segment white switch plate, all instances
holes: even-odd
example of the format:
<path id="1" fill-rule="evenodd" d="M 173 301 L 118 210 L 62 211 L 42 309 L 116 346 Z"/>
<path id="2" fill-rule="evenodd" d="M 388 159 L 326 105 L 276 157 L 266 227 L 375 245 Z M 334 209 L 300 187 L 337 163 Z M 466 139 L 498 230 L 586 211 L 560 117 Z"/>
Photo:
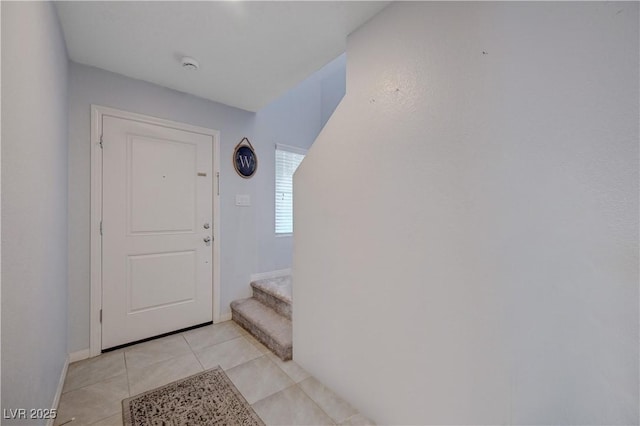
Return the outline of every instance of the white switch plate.
<path id="1" fill-rule="evenodd" d="M 235 202 L 236 206 L 250 206 L 251 204 L 251 199 L 249 194 L 236 194 L 236 200 Z"/>

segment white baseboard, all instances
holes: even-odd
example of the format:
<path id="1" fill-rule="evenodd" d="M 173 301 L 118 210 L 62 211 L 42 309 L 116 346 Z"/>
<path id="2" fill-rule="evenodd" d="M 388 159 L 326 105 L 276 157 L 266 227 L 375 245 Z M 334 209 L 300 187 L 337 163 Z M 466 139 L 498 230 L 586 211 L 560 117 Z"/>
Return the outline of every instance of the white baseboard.
<path id="1" fill-rule="evenodd" d="M 61 374 L 55 396 L 54 397 L 53 403 L 51 408 L 56 411 L 57 411 L 63 389 L 67 373 L 69 362 L 69 357 L 67 354 L 65 361 Z M 55 419 L 50 417 L 47 422 L 47 426 L 53 426 Z"/>
<path id="2" fill-rule="evenodd" d="M 91 357 L 90 350 L 90 348 L 86 348 L 86 349 L 70 353 L 69 356 L 69 363 L 71 363 L 89 358 Z"/>
<path id="3" fill-rule="evenodd" d="M 252 282 L 258 280 L 264 279 L 273 278 L 284 276 L 291 275 L 291 269 L 289 268 L 290 269 L 285 269 L 267 272 L 258 273 L 250 275 L 250 281 Z"/>
<path id="4" fill-rule="evenodd" d="M 220 317 L 213 323 L 219 323 L 231 320 L 232 318 L 232 313 L 230 312 L 220 315 Z"/>

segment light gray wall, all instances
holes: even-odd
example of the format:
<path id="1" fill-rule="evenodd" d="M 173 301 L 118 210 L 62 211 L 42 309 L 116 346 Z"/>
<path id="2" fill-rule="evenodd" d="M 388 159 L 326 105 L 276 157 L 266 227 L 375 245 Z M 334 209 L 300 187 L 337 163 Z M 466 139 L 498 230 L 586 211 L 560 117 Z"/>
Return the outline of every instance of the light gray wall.
<path id="1" fill-rule="evenodd" d="M 66 49 L 54 7 L 50 2 L 2 2 L 2 249 L 2 409 L 33 408 L 51 408 L 67 354 L 67 104 L 68 66 Z M 44 424 L 45 420 L 30 419 L 25 424 Z M 14 423 L 4 419 L 3 424 Z"/>
<path id="2" fill-rule="evenodd" d="M 275 144 L 281 144 L 308 149 L 342 98 L 345 92 L 346 68 L 344 53 L 329 63 L 298 85 L 257 113 L 255 131 L 261 142 L 258 154 L 260 159 L 261 179 L 256 181 L 257 186 L 254 194 L 257 205 L 261 206 L 261 213 L 257 218 L 255 231 L 258 243 L 254 272 L 266 272 L 290 268 L 292 259 L 292 237 L 285 235 L 275 236 Z"/>
<path id="3" fill-rule="evenodd" d="M 215 129 L 221 131 L 220 155 L 229 161 L 221 160 L 221 235 L 216 237 L 221 239 L 221 296 L 224 308 L 228 308 L 230 301 L 244 294 L 243 286 L 248 284 L 248 276 L 251 272 L 251 265 L 238 261 L 234 256 L 247 246 L 252 253 L 254 244 L 251 232 L 242 232 L 253 227 L 253 209 L 247 210 L 245 214 L 238 214 L 233 205 L 236 193 L 247 193 L 254 182 L 244 180 L 234 173 L 230 160 L 235 144 L 245 136 L 253 140 L 253 131 L 254 114 L 117 74 L 71 62 L 70 66 L 69 113 L 69 297 L 69 352 L 89 348 L 90 285 L 90 106 L 94 104 Z"/>
<path id="4" fill-rule="evenodd" d="M 638 424 L 638 221 L 639 3 L 437 3 L 393 3 L 348 39 L 347 94 L 321 133 L 294 177 L 294 360 L 381 424 Z"/>
<path id="5" fill-rule="evenodd" d="M 71 62 L 70 69 L 69 163 L 69 352 L 89 348 L 90 276 L 89 263 L 90 221 L 90 104 L 96 104 L 219 130 L 221 134 L 221 181 L 220 185 L 221 225 L 221 300 L 222 314 L 228 314 L 230 301 L 250 295 L 249 279 L 251 274 L 289 268 L 291 264 L 291 239 L 275 237 L 273 221 L 274 211 L 274 142 L 308 148 L 320 131 L 321 119 L 322 101 L 321 90 L 323 81 L 336 77 L 334 72 L 330 77 L 321 72 L 309 78 L 258 113 L 252 113 L 102 70 Z M 245 136 L 250 139 L 257 152 L 259 163 L 256 175 L 248 180 L 238 176 L 233 168 L 231 159 L 234 147 Z M 235 194 L 249 194 L 252 202 L 251 207 L 235 207 Z"/>
<path id="6" fill-rule="evenodd" d="M 322 80 L 322 95 L 321 125 L 323 128 L 344 96 L 346 91 L 346 53 L 344 53 L 323 68 L 324 76 Z"/>

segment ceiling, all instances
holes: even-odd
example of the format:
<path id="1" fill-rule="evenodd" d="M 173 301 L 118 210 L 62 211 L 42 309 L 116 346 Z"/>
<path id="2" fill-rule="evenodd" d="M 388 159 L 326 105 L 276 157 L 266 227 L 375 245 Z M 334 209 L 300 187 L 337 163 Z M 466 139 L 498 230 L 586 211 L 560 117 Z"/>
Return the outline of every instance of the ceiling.
<path id="1" fill-rule="evenodd" d="M 372 1 L 266 2 L 225 1 L 221 2 L 106 2 L 74 1 L 56 3 L 69 54 L 72 61 L 104 69 L 247 110 L 257 111 L 346 50 L 347 36 L 389 3 Z M 181 67 L 182 56 L 191 56 L 199 61 L 198 71 L 189 71 Z"/>

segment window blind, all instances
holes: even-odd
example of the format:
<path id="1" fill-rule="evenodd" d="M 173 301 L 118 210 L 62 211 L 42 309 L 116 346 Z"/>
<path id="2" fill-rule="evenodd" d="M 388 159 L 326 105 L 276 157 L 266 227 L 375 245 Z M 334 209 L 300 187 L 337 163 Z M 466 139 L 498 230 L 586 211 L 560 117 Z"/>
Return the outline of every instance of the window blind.
<path id="1" fill-rule="evenodd" d="M 304 158 L 306 151 L 297 148 L 280 145 L 276 145 L 275 162 L 276 171 L 275 194 L 275 230 L 276 234 L 285 234 L 293 232 L 293 174 L 301 162 Z"/>

